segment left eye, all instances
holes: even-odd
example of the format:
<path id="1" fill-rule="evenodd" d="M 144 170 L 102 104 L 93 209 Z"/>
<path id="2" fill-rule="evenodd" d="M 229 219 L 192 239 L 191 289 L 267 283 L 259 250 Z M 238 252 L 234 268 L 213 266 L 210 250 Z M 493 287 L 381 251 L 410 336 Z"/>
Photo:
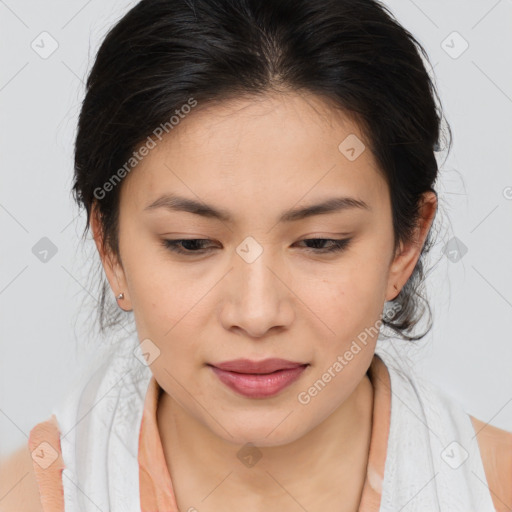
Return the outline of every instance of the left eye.
<path id="1" fill-rule="evenodd" d="M 323 253 L 321 252 L 340 252 L 345 249 L 346 249 L 351 239 L 330 239 L 314 238 L 308 239 L 302 240 L 302 242 L 314 242 L 314 246 L 318 245 L 318 243 L 323 244 L 329 241 L 330 246 L 326 248 L 307 248 L 307 250 Z"/>
<path id="2" fill-rule="evenodd" d="M 170 250 L 177 253 L 189 255 L 196 254 L 201 254 L 210 250 L 212 250 L 212 247 L 206 248 L 202 245 L 210 241 L 206 239 L 174 239 L 176 240 L 165 239 L 163 241 L 163 245 Z M 311 251 L 317 253 L 325 253 L 340 252 L 345 249 L 346 249 L 351 239 L 333 239 L 311 238 L 302 240 L 300 243 L 311 243 L 315 247 L 306 247 L 306 251 Z M 330 242 L 330 246 L 326 248 L 318 247 L 316 246 L 325 244 Z"/>

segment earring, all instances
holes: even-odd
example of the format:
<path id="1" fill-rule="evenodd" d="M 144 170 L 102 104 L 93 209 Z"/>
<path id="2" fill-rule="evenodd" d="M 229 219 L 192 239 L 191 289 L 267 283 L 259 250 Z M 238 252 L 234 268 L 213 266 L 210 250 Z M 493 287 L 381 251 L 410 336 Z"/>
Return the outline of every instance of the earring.
<path id="1" fill-rule="evenodd" d="M 120 293 L 116 298 L 116 299 L 120 299 L 119 300 L 124 298 L 124 293 Z"/>

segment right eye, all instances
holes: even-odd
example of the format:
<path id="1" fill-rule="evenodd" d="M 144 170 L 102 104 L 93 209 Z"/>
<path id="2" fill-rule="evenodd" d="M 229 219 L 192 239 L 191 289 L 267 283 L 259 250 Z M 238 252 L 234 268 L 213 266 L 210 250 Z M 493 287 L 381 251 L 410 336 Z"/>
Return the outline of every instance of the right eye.
<path id="1" fill-rule="evenodd" d="M 177 253 L 182 254 L 190 255 L 191 254 L 202 254 L 210 250 L 202 248 L 203 243 L 210 241 L 206 239 L 164 239 L 162 242 L 165 247 L 170 250 Z"/>

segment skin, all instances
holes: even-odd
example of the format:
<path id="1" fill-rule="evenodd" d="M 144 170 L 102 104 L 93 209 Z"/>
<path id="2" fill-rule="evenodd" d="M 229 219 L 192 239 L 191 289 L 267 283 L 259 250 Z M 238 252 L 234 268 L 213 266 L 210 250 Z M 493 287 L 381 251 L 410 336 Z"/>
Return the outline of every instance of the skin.
<path id="1" fill-rule="evenodd" d="M 157 408 L 157 424 L 180 510 L 218 511 L 232 509 L 232 503 L 246 511 L 303 510 L 357 510 L 365 476 L 372 422 L 373 388 L 366 373 L 374 355 L 376 337 L 369 337 L 365 346 L 306 406 L 298 401 L 298 394 L 309 389 L 365 329 L 379 324 L 385 301 L 393 299 L 412 274 L 437 208 L 436 195 L 426 192 L 414 241 L 393 253 L 393 233 L 389 190 L 368 147 L 352 162 L 337 147 L 350 133 L 365 141 L 358 124 L 314 95 L 290 93 L 271 93 L 262 98 L 243 98 L 192 110 L 123 180 L 120 199 L 119 236 L 120 258 L 102 250 L 102 232 L 94 214 L 90 223 L 113 294 L 125 293 L 119 307 L 133 312 L 140 341 L 149 338 L 161 351 L 150 367 L 163 392 Z M 256 360 L 277 357 L 310 364 L 298 380 L 271 398 L 254 399 L 241 396 L 225 386 L 206 365 L 241 357 Z M 287 223 L 276 222 L 282 211 L 345 195 L 368 203 L 370 210 L 352 208 Z M 165 193 L 173 193 L 229 211 L 233 218 L 231 223 L 190 213 L 145 207 Z M 162 239 L 208 239 L 204 246 L 213 248 L 203 254 L 179 255 L 162 245 Z M 330 247 L 329 241 L 317 246 L 303 242 L 306 238 L 353 239 L 342 252 L 326 253 L 313 249 Z M 258 448 L 261 458 L 253 467 L 245 467 L 236 454 L 248 441 Z M 249 264 L 236 250 L 249 235 L 264 252 Z"/>

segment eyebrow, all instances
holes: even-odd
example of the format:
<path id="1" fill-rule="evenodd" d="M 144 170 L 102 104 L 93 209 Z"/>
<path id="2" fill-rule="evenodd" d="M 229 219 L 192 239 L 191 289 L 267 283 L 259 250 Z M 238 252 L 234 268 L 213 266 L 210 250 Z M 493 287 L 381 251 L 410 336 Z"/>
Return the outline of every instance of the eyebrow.
<path id="1" fill-rule="evenodd" d="M 165 194 L 146 206 L 144 210 L 153 210 L 159 208 L 164 208 L 173 211 L 187 212 L 204 217 L 216 219 L 228 223 L 233 223 L 233 218 L 228 210 L 216 208 L 203 202 L 198 201 L 173 194 Z M 312 216 L 328 214 L 356 208 L 371 211 L 371 207 L 365 202 L 361 200 L 349 197 L 333 197 L 305 207 L 286 210 L 280 216 L 278 222 L 286 223 L 298 221 Z"/>

